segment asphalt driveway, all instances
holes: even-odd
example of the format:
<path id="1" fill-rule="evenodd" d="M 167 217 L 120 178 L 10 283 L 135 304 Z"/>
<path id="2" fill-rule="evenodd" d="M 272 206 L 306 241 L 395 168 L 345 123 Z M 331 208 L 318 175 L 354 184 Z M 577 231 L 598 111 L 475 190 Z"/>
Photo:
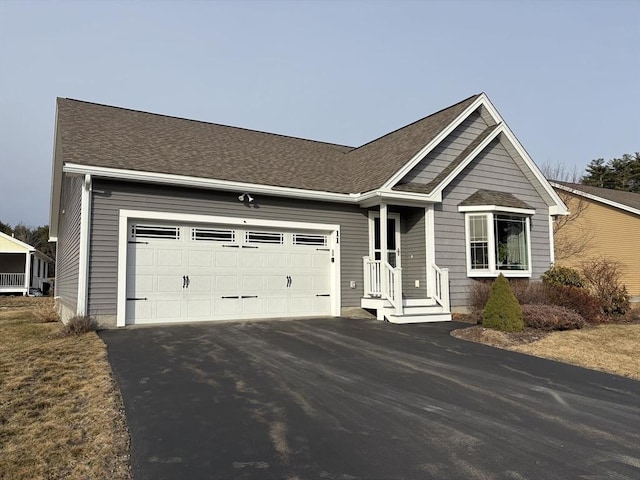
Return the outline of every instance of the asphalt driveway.
<path id="1" fill-rule="evenodd" d="M 135 480 L 190 479 L 386 479 L 640 479 L 640 382 L 466 342 L 449 336 L 456 323 L 407 325 L 399 326 L 367 320 L 319 319 L 175 326 L 103 331 L 99 334 L 108 346 L 109 359 L 122 392 L 131 436 L 132 461 Z"/>

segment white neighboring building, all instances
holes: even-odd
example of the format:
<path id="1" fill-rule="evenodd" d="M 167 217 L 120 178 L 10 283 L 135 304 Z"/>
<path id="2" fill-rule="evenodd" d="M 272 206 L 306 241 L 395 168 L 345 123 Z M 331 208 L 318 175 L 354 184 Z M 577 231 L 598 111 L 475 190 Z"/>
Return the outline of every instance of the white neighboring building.
<path id="1" fill-rule="evenodd" d="M 49 265 L 53 260 L 33 247 L 6 234 L 0 232 L 0 293 L 20 293 L 27 296 L 30 288 L 43 289 L 43 283 L 48 282 Z"/>

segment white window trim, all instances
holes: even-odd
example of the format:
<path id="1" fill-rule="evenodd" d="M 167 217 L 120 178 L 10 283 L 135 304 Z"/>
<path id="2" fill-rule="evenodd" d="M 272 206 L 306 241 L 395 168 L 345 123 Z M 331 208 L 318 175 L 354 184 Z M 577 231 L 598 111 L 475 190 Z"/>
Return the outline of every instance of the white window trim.
<path id="1" fill-rule="evenodd" d="M 467 274 L 468 277 L 496 277 L 502 273 L 505 277 L 518 278 L 528 278 L 532 276 L 531 240 L 530 227 L 530 216 L 524 216 L 527 242 L 527 257 L 528 268 L 525 270 L 500 270 L 496 268 L 494 216 L 503 213 L 507 214 L 512 213 L 516 213 L 505 209 L 495 212 L 486 210 L 474 211 L 465 213 L 465 243 Z M 485 215 L 487 220 L 487 231 L 488 247 L 489 269 L 471 269 L 471 262 L 470 235 L 469 217 L 479 215 Z"/>

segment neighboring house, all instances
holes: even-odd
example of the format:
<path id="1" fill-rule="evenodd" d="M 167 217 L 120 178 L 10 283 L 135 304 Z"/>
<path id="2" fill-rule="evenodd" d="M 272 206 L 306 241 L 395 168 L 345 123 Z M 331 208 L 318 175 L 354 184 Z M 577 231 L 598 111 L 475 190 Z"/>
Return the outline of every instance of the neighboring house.
<path id="1" fill-rule="evenodd" d="M 499 275 L 536 279 L 554 263 L 550 237 L 553 216 L 566 214 L 567 209 L 485 95 L 481 93 L 356 148 L 66 99 L 58 99 L 56 124 L 50 229 L 57 242 L 56 292 L 64 316 L 89 314 L 106 326 L 203 320 L 340 315 L 355 307 L 375 310 L 378 318 L 398 322 L 450 320 L 453 309 L 466 307 L 469 288 L 474 281 Z"/>
<path id="2" fill-rule="evenodd" d="M 577 268 L 586 260 L 601 257 L 612 259 L 620 263 L 623 273 L 623 280 L 633 301 L 640 302 L 640 194 L 578 184 L 552 181 L 552 185 L 565 200 L 570 212 L 569 220 L 559 233 L 557 241 L 574 241 L 579 238 L 584 240 L 584 248 L 580 248 L 580 252 L 566 259 L 557 259 L 559 265 Z"/>
<path id="3" fill-rule="evenodd" d="M 48 285 L 48 275 L 49 263 L 54 262 L 51 258 L 33 247 L 6 234 L 0 232 L 0 293 L 16 293 L 27 295 L 30 289 L 35 289 L 46 292 Z"/>

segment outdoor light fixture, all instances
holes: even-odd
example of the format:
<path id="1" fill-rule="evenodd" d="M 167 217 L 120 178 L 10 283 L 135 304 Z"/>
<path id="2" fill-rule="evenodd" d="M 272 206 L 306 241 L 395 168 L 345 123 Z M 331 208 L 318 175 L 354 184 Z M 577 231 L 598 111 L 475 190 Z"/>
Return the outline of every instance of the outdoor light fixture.
<path id="1" fill-rule="evenodd" d="M 246 202 L 250 204 L 253 203 L 254 199 L 250 194 L 246 193 L 243 193 L 238 196 L 238 200 L 242 202 Z"/>

